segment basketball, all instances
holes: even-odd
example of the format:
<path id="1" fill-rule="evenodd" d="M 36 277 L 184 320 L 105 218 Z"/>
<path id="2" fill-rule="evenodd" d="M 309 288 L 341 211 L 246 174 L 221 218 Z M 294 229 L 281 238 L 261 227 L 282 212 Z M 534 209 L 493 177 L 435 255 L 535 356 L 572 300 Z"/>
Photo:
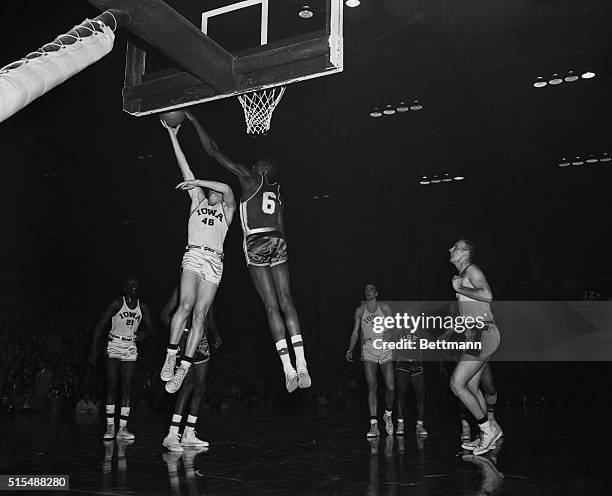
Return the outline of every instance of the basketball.
<path id="1" fill-rule="evenodd" d="M 160 120 L 164 121 L 168 126 L 172 127 L 176 127 L 182 123 L 186 116 L 185 112 L 180 110 L 175 111 L 165 112 L 159 115 Z"/>

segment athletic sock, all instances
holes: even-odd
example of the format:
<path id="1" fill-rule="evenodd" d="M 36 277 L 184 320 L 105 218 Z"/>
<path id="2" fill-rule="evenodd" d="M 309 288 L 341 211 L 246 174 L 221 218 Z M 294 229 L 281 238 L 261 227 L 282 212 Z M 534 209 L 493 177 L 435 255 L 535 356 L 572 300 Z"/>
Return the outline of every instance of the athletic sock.
<path id="1" fill-rule="evenodd" d="M 477 421 L 479 428 L 484 431 L 487 430 L 489 430 L 491 426 L 489 419 L 485 416 Z"/>
<path id="2" fill-rule="evenodd" d="M 487 401 L 486 403 L 487 407 L 487 416 L 489 419 L 493 419 L 494 417 L 495 409 L 496 405 L 496 401 L 492 402 Z"/>
<path id="3" fill-rule="evenodd" d="M 110 425 L 114 425 L 115 405 L 113 404 L 107 404 L 106 407 L 106 416 L 107 426 Z"/>
<path id="4" fill-rule="evenodd" d="M 424 424 L 422 420 L 417 420 L 416 424 L 418 425 L 416 426 L 423 426 L 423 424 Z"/>
<path id="5" fill-rule="evenodd" d="M 120 427 L 126 427 L 127 421 L 130 411 L 130 407 L 121 407 L 120 422 Z"/>
<path id="6" fill-rule="evenodd" d="M 306 361 L 304 353 L 304 349 L 303 340 L 301 334 L 291 336 L 291 342 L 295 353 L 296 359 L 296 367 L 299 371 L 299 369 L 306 369 L 307 367 Z"/>
<path id="7" fill-rule="evenodd" d="M 181 361 L 181 367 L 186 369 L 187 370 L 189 369 L 192 364 L 193 360 L 193 358 L 192 357 L 184 356 Z"/>
<path id="8" fill-rule="evenodd" d="M 293 371 L 294 369 L 292 365 L 286 340 L 282 338 L 282 340 L 277 341 L 275 345 L 283 366 L 284 372 L 287 373 Z"/>
<path id="9" fill-rule="evenodd" d="M 167 353 L 170 355 L 176 355 L 178 351 L 179 346 L 177 343 L 176 345 L 172 344 L 168 344 L 167 349 Z"/>
<path id="10" fill-rule="evenodd" d="M 390 409 L 386 409 L 385 411 L 385 415 L 389 417 L 392 416 L 392 410 Z"/>
<path id="11" fill-rule="evenodd" d="M 378 420 L 376 416 L 371 416 L 370 419 L 370 423 L 373 424 L 377 424 L 378 422 Z"/>
<path id="12" fill-rule="evenodd" d="M 404 423 L 404 419 L 402 418 L 398 418 L 397 421 L 399 423 Z"/>
<path id="13" fill-rule="evenodd" d="M 187 436 L 192 435 L 195 429 L 196 422 L 197 420 L 197 416 L 188 415 L 186 426 L 183 433 L 183 436 Z"/>
<path id="14" fill-rule="evenodd" d="M 177 414 L 173 414 L 171 424 L 169 430 L 169 435 L 178 435 L 179 431 L 180 424 L 182 419 L 182 415 Z"/>

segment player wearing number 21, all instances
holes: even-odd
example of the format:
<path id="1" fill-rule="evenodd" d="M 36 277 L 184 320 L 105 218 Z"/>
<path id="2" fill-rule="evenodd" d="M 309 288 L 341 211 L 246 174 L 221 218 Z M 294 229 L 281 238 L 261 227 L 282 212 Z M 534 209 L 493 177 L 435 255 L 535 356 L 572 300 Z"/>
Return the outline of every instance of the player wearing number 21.
<path id="1" fill-rule="evenodd" d="M 277 170 L 276 165 L 271 159 L 265 158 L 260 159 L 250 168 L 233 161 L 220 151 L 216 143 L 191 113 L 187 111 L 187 117 L 194 125 L 205 151 L 225 168 L 238 176 L 242 191 L 240 207 L 241 222 L 244 235 L 244 249 L 247 265 L 254 285 L 265 307 L 268 322 L 284 371 L 287 390 L 292 392 L 299 388 L 308 388 L 312 383 L 308 372 L 298 316 L 291 297 L 287 249 L 283 219 L 283 207 L 280 194 L 280 186 L 275 180 Z M 287 330 L 291 337 L 291 341 L 296 357 L 296 367 L 291 363 L 286 336 Z"/>

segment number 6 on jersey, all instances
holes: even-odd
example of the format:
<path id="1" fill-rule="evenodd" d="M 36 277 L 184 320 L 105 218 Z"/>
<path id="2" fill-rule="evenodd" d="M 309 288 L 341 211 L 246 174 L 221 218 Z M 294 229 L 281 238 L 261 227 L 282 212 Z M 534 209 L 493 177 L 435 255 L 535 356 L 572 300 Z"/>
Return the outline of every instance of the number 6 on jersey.
<path id="1" fill-rule="evenodd" d="M 264 192 L 262 202 L 262 211 L 267 214 L 274 214 L 276 206 L 276 197 L 275 193 L 267 191 L 269 192 Z"/>

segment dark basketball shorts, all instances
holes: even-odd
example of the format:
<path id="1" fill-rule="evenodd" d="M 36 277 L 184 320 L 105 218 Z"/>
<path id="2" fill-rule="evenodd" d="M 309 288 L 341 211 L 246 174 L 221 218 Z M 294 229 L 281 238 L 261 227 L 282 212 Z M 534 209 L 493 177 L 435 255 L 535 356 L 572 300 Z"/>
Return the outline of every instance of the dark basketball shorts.
<path id="1" fill-rule="evenodd" d="M 409 373 L 411 377 L 417 375 L 424 371 L 423 364 L 420 360 L 402 360 L 401 361 L 397 361 L 396 366 L 396 371 L 398 372 L 400 371 Z"/>
<path id="2" fill-rule="evenodd" d="M 465 333 L 466 343 L 480 343 L 480 349 L 466 350 L 465 355 L 481 360 L 489 360 L 499 346 L 500 342 L 500 336 L 498 328 L 495 324 L 487 324 L 481 329 L 474 328 L 466 331 Z"/>
<path id="3" fill-rule="evenodd" d="M 275 266 L 287 262 L 288 258 L 286 241 L 279 231 L 272 231 L 268 232 L 250 234 L 246 236 L 243 244 L 247 265 L 260 266 Z"/>

